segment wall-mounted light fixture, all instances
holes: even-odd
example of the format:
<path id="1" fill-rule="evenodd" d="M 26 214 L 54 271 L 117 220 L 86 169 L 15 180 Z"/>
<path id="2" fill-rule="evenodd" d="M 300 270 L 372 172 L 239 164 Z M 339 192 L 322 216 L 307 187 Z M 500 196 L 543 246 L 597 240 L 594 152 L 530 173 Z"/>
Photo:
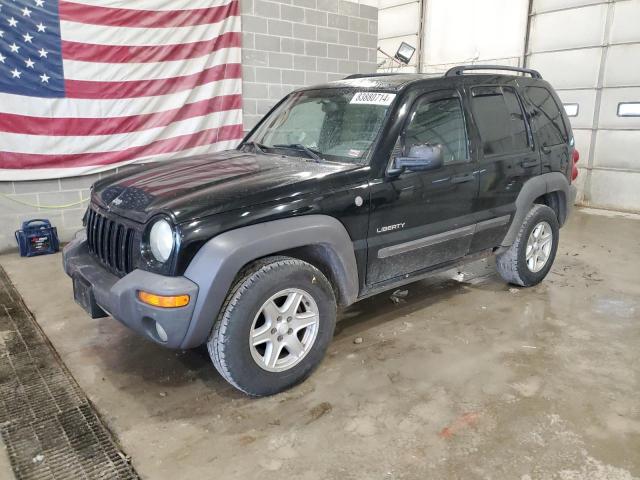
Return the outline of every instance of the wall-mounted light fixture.
<path id="1" fill-rule="evenodd" d="M 415 52 L 416 48 L 410 45 L 405 42 L 402 42 L 399 47 L 396 53 L 394 58 L 405 64 L 408 64 Z"/>

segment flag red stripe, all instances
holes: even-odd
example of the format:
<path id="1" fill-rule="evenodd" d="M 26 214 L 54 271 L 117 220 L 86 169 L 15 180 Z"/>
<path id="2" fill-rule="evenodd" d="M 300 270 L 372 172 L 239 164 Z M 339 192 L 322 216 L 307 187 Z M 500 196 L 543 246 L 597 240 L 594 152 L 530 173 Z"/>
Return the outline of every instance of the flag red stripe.
<path id="1" fill-rule="evenodd" d="M 155 96 L 191 89 L 198 86 L 223 79 L 241 79 L 241 64 L 231 63 L 212 67 L 196 73 L 184 76 L 161 79 L 114 82 L 106 82 L 65 79 L 65 97 L 70 98 L 97 99 L 112 99 Z"/>
<path id="2" fill-rule="evenodd" d="M 98 25 L 143 28 L 161 28 L 189 26 L 216 23 L 230 16 L 239 15 L 238 2 L 235 0 L 226 5 L 197 9 L 158 11 L 103 7 L 71 2 L 62 0 L 59 4 L 59 12 L 61 20 L 71 21 L 81 23 Z"/>
<path id="3" fill-rule="evenodd" d="M 178 108 L 153 113 L 118 117 L 94 118 L 49 118 L 0 113 L 0 132 L 36 135 L 71 136 L 98 135 L 107 135 L 127 133 L 154 128 L 166 126 L 178 121 L 219 112 L 242 108 L 242 95 L 224 95 L 188 104 Z"/>
<path id="4" fill-rule="evenodd" d="M 221 49 L 241 46 L 241 32 L 227 32 L 209 40 L 182 44 L 147 46 L 131 46 L 88 44 L 62 40 L 63 59 L 104 63 L 141 63 L 170 61 L 194 58 L 206 55 Z"/>
<path id="5" fill-rule="evenodd" d="M 132 160 L 136 158 L 169 153 L 223 141 L 241 139 L 243 135 L 243 128 L 241 124 L 236 124 L 205 130 L 197 133 L 183 135 L 166 139 L 158 140 L 147 145 L 128 148 L 120 151 L 80 154 L 57 155 L 35 154 L 4 152 L 0 157 L 0 168 L 7 169 L 67 168 L 72 167 L 107 165 Z"/>

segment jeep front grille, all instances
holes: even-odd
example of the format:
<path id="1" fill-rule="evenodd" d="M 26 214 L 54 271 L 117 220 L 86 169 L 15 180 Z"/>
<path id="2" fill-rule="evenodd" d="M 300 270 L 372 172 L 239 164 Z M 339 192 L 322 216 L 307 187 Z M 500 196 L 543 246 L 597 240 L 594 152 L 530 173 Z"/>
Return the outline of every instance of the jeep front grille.
<path id="1" fill-rule="evenodd" d="M 88 211 L 86 221 L 87 240 L 89 251 L 95 256 L 106 266 L 117 275 L 122 276 L 132 271 L 135 267 L 134 259 L 135 255 L 134 249 L 136 230 L 117 219 L 110 218 L 91 207 Z"/>

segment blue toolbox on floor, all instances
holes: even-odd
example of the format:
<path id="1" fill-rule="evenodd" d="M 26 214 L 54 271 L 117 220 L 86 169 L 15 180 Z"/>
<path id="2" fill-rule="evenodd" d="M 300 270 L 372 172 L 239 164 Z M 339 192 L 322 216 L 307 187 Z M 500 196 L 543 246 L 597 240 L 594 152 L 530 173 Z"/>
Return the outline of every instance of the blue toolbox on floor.
<path id="1" fill-rule="evenodd" d="M 55 253 L 59 251 L 59 244 L 56 227 L 52 226 L 49 220 L 45 219 L 32 219 L 22 223 L 22 228 L 14 233 L 19 247 L 21 257 L 29 257 L 38 255 Z"/>

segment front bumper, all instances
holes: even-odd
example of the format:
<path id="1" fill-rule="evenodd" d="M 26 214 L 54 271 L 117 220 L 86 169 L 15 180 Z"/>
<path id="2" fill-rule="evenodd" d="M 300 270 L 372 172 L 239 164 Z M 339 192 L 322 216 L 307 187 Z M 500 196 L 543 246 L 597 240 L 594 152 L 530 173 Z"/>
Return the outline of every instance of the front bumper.
<path id="1" fill-rule="evenodd" d="M 63 264 L 66 274 L 73 278 L 79 276 L 84 282 L 89 284 L 98 306 L 110 315 L 128 327 L 160 344 L 172 348 L 181 348 L 192 319 L 198 293 L 198 285 L 185 277 L 169 277 L 137 269 L 121 278 L 111 273 L 94 257 L 89 253 L 84 232 L 79 232 L 76 238 L 63 249 Z M 188 294 L 191 300 L 187 306 L 176 308 L 162 308 L 151 306 L 140 301 L 136 296 L 139 289 L 159 295 L 177 295 Z M 159 336 L 156 324 L 160 325 L 166 334 L 166 342 Z"/>

